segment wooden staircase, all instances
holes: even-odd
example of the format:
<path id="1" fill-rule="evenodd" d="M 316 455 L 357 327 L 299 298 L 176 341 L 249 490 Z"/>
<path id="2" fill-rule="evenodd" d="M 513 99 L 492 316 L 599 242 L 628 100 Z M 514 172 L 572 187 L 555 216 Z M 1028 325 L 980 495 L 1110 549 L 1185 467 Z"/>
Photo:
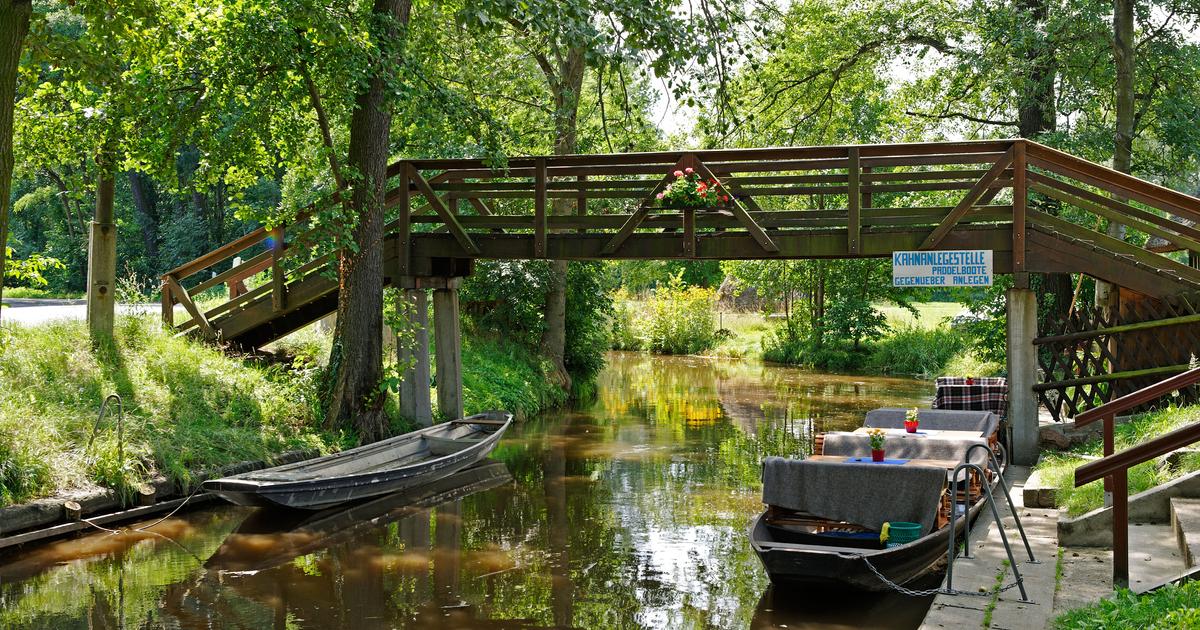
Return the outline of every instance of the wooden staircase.
<path id="1" fill-rule="evenodd" d="M 1162 251 L 1200 252 L 1200 200 L 1025 140 L 720 150 L 513 158 L 502 172 L 479 160 L 417 160 L 393 163 L 388 172 L 395 183 L 386 200 L 395 218 L 384 231 L 385 282 L 411 286 L 468 273 L 472 259 L 683 259 L 888 257 L 893 251 L 923 249 L 992 249 L 996 273 L 1081 272 L 1157 298 L 1200 291 L 1200 271 Z M 332 254 L 321 251 L 321 231 L 310 226 L 311 209 L 289 225 L 258 229 L 163 275 L 163 322 L 178 331 L 243 348 L 262 346 L 336 310 L 338 290 Z M 716 209 L 662 208 L 655 198 L 676 168 L 689 168 L 721 182 L 732 198 Z M 1114 219 L 1169 246 L 1153 252 L 1109 237 L 1098 227 Z M 1026 206 L 1031 194 L 1053 199 L 1072 210 L 1056 216 Z M 246 261 L 234 267 L 230 261 L 240 255 Z"/>

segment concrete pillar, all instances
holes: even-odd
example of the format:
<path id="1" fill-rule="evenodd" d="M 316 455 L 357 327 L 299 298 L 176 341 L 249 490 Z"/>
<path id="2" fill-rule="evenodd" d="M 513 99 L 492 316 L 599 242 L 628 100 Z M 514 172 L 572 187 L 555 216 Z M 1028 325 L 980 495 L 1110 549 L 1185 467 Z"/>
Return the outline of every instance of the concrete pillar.
<path id="1" fill-rule="evenodd" d="M 436 363 L 438 409 L 443 416 L 453 419 L 463 417 L 461 345 L 458 294 L 456 288 L 440 288 L 434 290 L 433 301 L 435 325 Z"/>
<path id="2" fill-rule="evenodd" d="M 432 409 L 430 395 L 430 364 L 428 326 L 428 304 L 426 291 L 422 289 L 402 289 L 400 297 L 407 305 L 413 338 L 411 343 L 397 343 L 399 365 L 407 367 L 404 371 L 399 390 L 399 398 L 400 412 L 402 416 L 413 420 L 421 426 L 430 426 L 432 422 Z"/>
<path id="3" fill-rule="evenodd" d="M 1007 363 L 1009 394 L 1008 421 L 1012 430 L 1011 459 L 1019 465 L 1029 465 L 1035 463 L 1038 456 L 1038 413 L 1037 397 L 1032 387 L 1038 382 L 1037 352 L 1032 340 L 1037 336 L 1037 299 L 1033 290 L 1022 288 L 1011 288 L 1006 293 L 1007 313 Z"/>

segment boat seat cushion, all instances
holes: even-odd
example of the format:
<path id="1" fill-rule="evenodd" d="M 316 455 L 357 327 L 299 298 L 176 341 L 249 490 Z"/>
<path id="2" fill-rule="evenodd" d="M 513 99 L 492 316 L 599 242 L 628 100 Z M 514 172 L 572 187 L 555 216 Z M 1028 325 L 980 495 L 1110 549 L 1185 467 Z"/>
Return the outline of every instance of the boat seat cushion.
<path id="1" fill-rule="evenodd" d="M 943 489 L 946 483 L 946 471 L 929 467 L 820 462 L 773 457 L 766 457 L 763 462 L 763 503 L 828 519 L 856 524 L 878 531 L 884 522 L 903 521 L 919 523 L 924 534 L 933 531 Z"/>
<path id="2" fill-rule="evenodd" d="M 979 431 L 982 437 L 987 437 L 996 432 L 1000 419 L 995 413 L 988 411 L 980 411 L 937 409 L 918 409 L 918 415 L 921 429 L 955 431 Z M 879 408 L 866 413 L 864 426 L 874 428 L 889 428 L 898 429 L 904 427 L 904 421 L 908 410 L 901 408 Z"/>

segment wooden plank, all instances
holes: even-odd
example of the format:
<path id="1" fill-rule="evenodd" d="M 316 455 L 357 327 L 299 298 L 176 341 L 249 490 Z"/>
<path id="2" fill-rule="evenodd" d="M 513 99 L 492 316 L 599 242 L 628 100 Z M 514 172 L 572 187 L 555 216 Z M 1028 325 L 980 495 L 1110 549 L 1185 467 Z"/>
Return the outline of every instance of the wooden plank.
<path id="1" fill-rule="evenodd" d="M 1030 222 L 1027 228 L 1027 271 L 1043 273 L 1059 272 L 1070 273 L 1083 272 L 1096 278 L 1152 296 L 1161 296 L 1179 293 L 1184 287 L 1179 281 L 1155 273 L 1151 270 L 1136 266 L 1130 262 L 1112 258 L 1110 254 L 1098 252 L 1099 247 L 1089 248 L 1080 243 L 1063 240 L 1045 232 L 1034 223 Z"/>
<path id="2" fill-rule="evenodd" d="M 228 282 L 235 282 L 244 280 L 270 267 L 273 255 L 273 251 L 267 250 L 245 261 L 240 265 L 231 268 L 189 289 L 189 295 L 194 296 L 212 288 Z"/>
<path id="3" fill-rule="evenodd" d="M 1096 204 L 1036 181 L 1031 187 L 1036 191 L 1063 202 L 1094 213 L 1152 235 L 1159 236 L 1181 249 L 1196 251 L 1200 251 L 1200 242 L 1169 231 L 1158 226 L 1129 215 L 1125 215 L 1100 204 Z M 1179 227 L 1188 227 L 1181 224 L 1173 224 Z"/>
<path id="4" fill-rule="evenodd" d="M 1200 271 L 1161 255 L 1156 254 L 1096 231 L 1075 224 L 1063 219 L 1037 211 L 1029 210 L 1027 214 L 1030 221 L 1080 240 L 1086 240 L 1111 253 L 1126 255 L 1158 270 L 1165 270 L 1190 282 L 1200 284 Z"/>
<path id="5" fill-rule="evenodd" d="M 449 231 L 466 251 L 478 255 L 478 249 L 472 240 L 471 236 L 467 234 L 455 215 L 451 214 L 442 201 L 432 189 L 429 183 L 414 166 L 410 164 L 409 173 L 411 179 L 418 189 L 426 198 L 431 206 L 447 225 Z"/>
<path id="6" fill-rule="evenodd" d="M 547 224 L 546 219 L 547 214 L 546 163 L 544 158 L 538 158 L 535 162 L 534 172 L 535 176 L 534 192 L 535 206 L 533 225 L 534 234 L 533 247 L 533 258 L 544 258 L 546 249 Z"/>
<path id="7" fill-rule="evenodd" d="M 750 215 L 739 199 L 735 196 L 730 196 L 730 210 L 765 252 L 776 253 L 781 250 Z M 720 181 L 703 162 L 697 159 L 694 167 L 703 179 L 715 179 L 720 185 Z"/>
<path id="8" fill-rule="evenodd" d="M 285 227 L 281 225 L 272 229 L 271 254 L 271 262 L 272 275 L 271 279 L 273 308 L 277 312 L 281 312 L 287 308 L 286 272 L 283 268 L 281 262 L 284 249 Z"/>
<path id="9" fill-rule="evenodd" d="M 1028 151 L 1031 163 L 1049 170 L 1081 180 L 1123 197 L 1132 198 L 1162 210 L 1174 213 L 1200 223 L 1200 199 L 1105 167 L 1034 142 L 1028 142 Z"/>
<path id="10" fill-rule="evenodd" d="M 198 309 L 186 291 L 172 275 L 167 275 L 165 278 L 172 293 L 177 301 L 184 306 L 185 309 L 200 328 L 205 339 L 213 341 L 216 337 L 214 330 L 205 316 Z"/>
<path id="11" fill-rule="evenodd" d="M 1095 329 L 1035 338 L 1032 343 L 1039 345 L 1076 341 L 1101 336 L 1132 332 L 1169 326 L 1200 323 L 1200 314 L 1194 314 L 1113 326 L 1101 327 Z"/>
<path id="12" fill-rule="evenodd" d="M 968 192 L 965 196 L 925 240 L 918 249 L 927 250 L 937 246 L 958 221 L 983 195 L 988 188 L 1012 162 L 1014 149 L 1010 148 Z"/>
<path id="13" fill-rule="evenodd" d="M 1078 199 L 1090 202 L 1095 205 L 1080 205 L 1076 200 L 1064 201 L 1107 217 L 1102 211 L 1093 206 L 1101 206 L 1115 212 L 1121 222 L 1128 221 L 1131 217 L 1170 230 L 1195 242 L 1200 242 L 1200 229 L 1142 209 L 1109 197 L 1104 196 L 1060 180 L 1037 173 L 1029 173 L 1029 180 L 1037 184 L 1052 188 Z M 1163 235 L 1164 239 L 1171 240 L 1176 237 Z"/>
<path id="14" fill-rule="evenodd" d="M 695 255 L 696 239 L 696 208 L 687 208 L 683 210 L 683 254 L 685 258 L 693 258 Z"/>
<path id="15" fill-rule="evenodd" d="M 587 195 L 583 193 L 588 182 L 588 175 L 577 175 L 577 183 L 579 184 L 581 193 L 576 199 L 576 215 L 579 217 L 584 217 L 587 213 L 587 203 L 588 199 Z M 581 232 L 585 231 L 582 227 L 578 230 Z"/>
<path id="16" fill-rule="evenodd" d="M 1027 187 L 1026 176 L 1027 172 L 1026 157 L 1026 149 L 1024 141 L 1016 141 L 1013 147 L 1013 249 L 1013 270 L 1015 274 L 1024 274 L 1026 270 L 1026 239 L 1025 228 L 1027 196 Z M 1027 284 L 1028 280 L 1027 276 L 1021 276 L 1022 284 Z"/>
<path id="17" fill-rule="evenodd" d="M 861 230 L 861 221 L 860 212 L 862 204 L 860 185 L 861 168 L 859 151 L 858 147 L 850 147 L 848 151 L 848 201 L 847 227 L 848 253 L 857 254 Z"/>

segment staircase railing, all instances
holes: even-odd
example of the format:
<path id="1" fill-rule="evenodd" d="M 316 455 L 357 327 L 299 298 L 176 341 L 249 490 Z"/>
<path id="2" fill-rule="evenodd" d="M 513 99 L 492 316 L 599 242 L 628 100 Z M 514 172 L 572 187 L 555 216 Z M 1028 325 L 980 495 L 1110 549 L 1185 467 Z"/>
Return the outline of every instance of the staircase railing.
<path id="1" fill-rule="evenodd" d="M 1101 479 L 1105 480 L 1106 495 L 1112 494 L 1113 582 L 1115 586 L 1129 587 L 1128 503 L 1128 470 L 1132 467 L 1200 440 L 1200 421 L 1114 454 L 1114 439 L 1115 419 L 1118 414 L 1158 399 L 1173 392 L 1200 382 L 1200 367 L 1186 372 L 1118 398 L 1081 414 L 1075 418 L 1076 426 L 1085 426 L 1097 421 L 1103 421 L 1104 458 L 1086 463 L 1075 470 L 1075 487 Z"/>

